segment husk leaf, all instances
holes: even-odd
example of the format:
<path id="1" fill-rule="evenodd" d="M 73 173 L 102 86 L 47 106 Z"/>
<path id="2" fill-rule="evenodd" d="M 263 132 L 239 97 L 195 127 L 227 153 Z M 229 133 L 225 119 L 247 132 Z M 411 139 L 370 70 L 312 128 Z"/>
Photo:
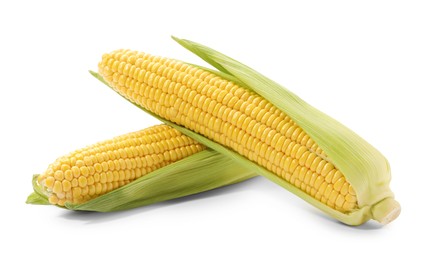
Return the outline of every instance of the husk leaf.
<path id="1" fill-rule="evenodd" d="M 360 209 L 354 212 L 349 213 L 350 217 L 348 224 L 358 224 L 377 215 L 391 213 L 389 208 L 387 213 L 377 212 L 378 205 L 384 201 L 392 201 L 388 204 L 394 205 L 393 211 L 400 211 L 398 203 L 392 199 L 393 195 L 389 187 L 391 177 L 389 164 L 385 157 L 376 149 L 362 138 L 339 122 L 313 107 L 284 87 L 247 66 L 229 57 L 206 46 L 187 40 L 171 37 L 187 49 L 200 57 L 223 73 L 227 73 L 244 83 L 240 86 L 248 86 L 252 90 L 263 97 L 291 117 L 324 151 L 332 163 L 343 172 L 345 177 L 352 185 L 356 192 Z"/>
<path id="2" fill-rule="evenodd" d="M 37 184 L 37 179 L 38 175 L 36 173 L 34 176 L 33 174 L 32 183 L 34 192 L 30 194 L 27 198 L 26 202 L 27 204 L 44 205 L 48 205 L 50 204 L 47 197 L 43 192 L 41 187 Z"/>
<path id="3" fill-rule="evenodd" d="M 66 203 L 64 208 L 72 210 L 107 212 L 130 209 L 186 196 L 237 183 L 248 179 L 257 176 L 253 171 L 243 167 L 227 157 L 212 150 L 208 149 L 156 170 L 126 185 L 82 204 L 76 204 Z M 49 204 L 46 196 L 42 192 L 36 181 L 33 181 L 34 192 L 28 198 L 27 203 L 48 205 Z"/>

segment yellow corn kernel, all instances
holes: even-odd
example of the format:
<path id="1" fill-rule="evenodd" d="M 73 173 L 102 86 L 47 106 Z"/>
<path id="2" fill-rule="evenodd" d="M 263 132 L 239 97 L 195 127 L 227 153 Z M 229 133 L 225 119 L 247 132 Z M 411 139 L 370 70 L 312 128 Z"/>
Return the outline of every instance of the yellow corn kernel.
<path id="1" fill-rule="evenodd" d="M 45 181 L 45 183 L 44 183 L 46 188 L 52 189 L 55 181 L 55 178 L 53 177 L 47 177 Z"/>
<path id="2" fill-rule="evenodd" d="M 57 196 L 53 195 L 49 197 L 49 203 L 53 204 L 57 204 L 59 199 L 58 200 Z"/>
<path id="3" fill-rule="evenodd" d="M 60 181 L 64 179 L 64 174 L 62 170 L 59 170 L 55 172 L 54 175 L 55 180 L 56 180 Z"/>
<path id="4" fill-rule="evenodd" d="M 71 182 L 69 180 L 66 180 L 62 181 L 62 187 L 64 192 L 66 192 L 70 190 L 71 190 L 72 186 Z"/>
<path id="5" fill-rule="evenodd" d="M 53 190 L 51 190 L 55 193 L 61 193 L 63 191 L 62 188 L 62 183 L 59 181 L 55 181 L 53 186 Z"/>
<path id="6" fill-rule="evenodd" d="M 81 196 L 81 189 L 80 187 L 76 187 L 72 189 L 72 194 L 74 198 L 77 198 Z"/>
<path id="7" fill-rule="evenodd" d="M 81 175 L 78 179 L 79 187 L 83 188 L 87 186 L 87 181 L 86 177 L 82 176 Z"/>

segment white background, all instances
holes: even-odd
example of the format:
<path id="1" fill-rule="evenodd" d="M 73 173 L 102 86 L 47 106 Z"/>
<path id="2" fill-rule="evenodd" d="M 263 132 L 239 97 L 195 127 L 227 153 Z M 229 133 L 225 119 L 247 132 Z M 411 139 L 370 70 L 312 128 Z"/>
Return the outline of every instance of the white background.
<path id="1" fill-rule="evenodd" d="M 424 1 L 263 1 L 167 1 L 66 2 L 60 1 L 1 1 L 0 6 L 0 20 L 1 126 L 0 130 L 1 170 L 0 259 L 7 259 L 77 259 L 288 259 L 313 257 L 317 259 L 358 259 L 424 256 L 419 237 L 423 236 L 424 163 L 424 136 L 425 38 Z M 157 122 L 127 102 L 90 76 L 87 70 L 96 68 L 102 54 L 118 48 L 130 48 L 205 65 L 202 61 L 171 40 L 170 34 L 207 44 L 247 64 L 284 85 L 313 105 L 341 121 L 378 148 L 390 161 L 393 174 L 392 188 L 403 209 L 399 219 L 387 226 L 381 227 L 372 221 L 360 227 L 349 227 L 331 219 L 282 188 L 260 177 L 241 184 L 186 198 L 128 211 L 107 214 L 72 212 L 53 207 L 25 205 L 26 196 L 31 192 L 31 175 L 41 172 L 57 157 L 80 147 L 124 133 L 141 129 Z"/>

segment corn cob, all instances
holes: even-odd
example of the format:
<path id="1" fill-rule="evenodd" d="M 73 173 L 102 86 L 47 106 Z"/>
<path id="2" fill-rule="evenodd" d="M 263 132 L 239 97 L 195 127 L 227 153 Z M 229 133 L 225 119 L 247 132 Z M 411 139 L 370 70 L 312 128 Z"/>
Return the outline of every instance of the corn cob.
<path id="1" fill-rule="evenodd" d="M 80 149 L 59 158 L 49 166 L 45 172 L 37 176 L 35 186 L 41 190 L 42 195 L 46 196 L 49 204 L 76 209 L 107 211 L 111 208 L 115 210 L 128 208 L 121 205 L 140 200 L 138 197 L 129 196 L 127 188 L 123 190 L 124 198 L 122 202 L 113 204 L 107 200 L 118 200 L 117 196 L 110 196 L 106 199 L 101 199 L 95 204 L 89 204 L 89 207 L 80 205 L 86 205 L 97 197 L 126 186 L 137 179 L 147 177 L 160 168 L 164 173 L 155 179 L 151 178 L 146 181 L 156 183 L 156 191 L 148 193 L 140 186 L 133 187 L 136 193 L 146 193 L 145 197 L 153 202 L 162 200 L 163 194 L 169 194 L 179 185 L 179 181 L 187 183 L 187 178 L 198 180 L 198 186 L 205 185 L 202 180 L 184 173 L 176 180 L 173 174 L 173 169 L 164 171 L 166 166 L 193 157 L 194 163 L 180 163 L 179 167 L 186 171 L 190 168 L 196 168 L 196 164 L 206 158 L 222 171 L 221 167 L 227 166 L 241 173 L 238 177 L 238 181 L 254 176 L 238 166 L 230 166 L 211 151 L 207 152 L 206 147 L 166 125 L 157 125 L 140 131 L 127 134 Z M 227 183 L 217 181 L 214 185 L 218 187 L 235 182 L 236 179 L 225 178 Z M 171 184 L 167 182 L 161 186 L 159 182 L 167 179 L 176 181 Z M 180 190 L 177 196 L 171 198 L 186 195 Z M 197 190 L 197 192 L 213 188 L 211 185 L 210 187 Z M 209 175 L 201 172 L 198 167 L 198 175 Z M 225 163 L 220 167 L 215 163 Z M 221 174 L 216 174 L 216 178 L 216 182 Z M 211 183 L 211 177 L 205 181 Z M 146 203 L 131 205 L 138 206 Z"/>
<path id="2" fill-rule="evenodd" d="M 155 170 L 205 149 L 204 146 L 185 136 L 176 130 L 164 125 L 159 125 L 136 132 L 120 136 L 113 139 L 92 145 L 59 158 L 53 163 L 48 168 L 44 173 L 38 176 L 38 182 L 43 188 L 48 196 L 50 204 L 64 206 L 66 202 L 77 204 L 82 203 L 127 184 L 134 180 Z"/>
<path id="3" fill-rule="evenodd" d="M 98 68 L 101 76 L 116 91 L 132 102 L 168 121 L 180 125 L 225 147 L 262 167 L 275 176 L 270 179 L 286 182 L 285 186 L 290 184 L 292 190 L 298 189 L 304 193 L 303 198 L 318 205 L 339 217 L 341 221 L 350 224 L 361 224 L 369 218 L 374 218 L 383 223 L 389 222 L 399 214 L 399 205 L 386 192 L 384 198 L 380 198 L 384 202 L 372 212 L 371 205 L 365 205 L 365 201 L 359 202 L 357 192 L 344 173 L 310 135 L 305 131 L 287 114 L 262 96 L 251 90 L 249 85 L 242 87 L 243 82 L 235 83 L 239 80 L 230 81 L 218 75 L 223 75 L 178 61 L 131 50 L 117 50 L 103 56 Z M 205 57 L 205 53 L 194 48 L 196 53 L 226 74 L 225 76 L 232 77 L 225 67 L 215 60 Z M 362 214 L 352 219 L 345 217 L 357 211 Z M 382 213 L 377 208 L 384 208 Z"/>
<path id="4" fill-rule="evenodd" d="M 312 139 L 284 113 L 278 110 L 262 97 L 208 72 L 174 60 L 156 57 L 143 53 L 126 50 L 119 50 L 104 56 L 99 66 L 99 71 L 101 75 L 127 97 L 156 114 L 178 124 L 183 125 L 236 151 L 272 171 L 277 175 L 292 183 L 324 203 L 339 210 L 348 211 L 356 207 L 356 196 L 351 186 Z"/>

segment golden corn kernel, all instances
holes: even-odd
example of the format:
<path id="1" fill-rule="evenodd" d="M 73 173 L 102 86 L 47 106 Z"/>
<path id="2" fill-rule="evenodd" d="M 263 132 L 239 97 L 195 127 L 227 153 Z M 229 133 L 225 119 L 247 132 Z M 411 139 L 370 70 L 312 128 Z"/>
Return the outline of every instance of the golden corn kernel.
<path id="1" fill-rule="evenodd" d="M 88 193 L 88 186 L 85 186 L 81 188 L 81 196 L 86 196 Z"/>
<path id="2" fill-rule="evenodd" d="M 69 169 L 65 171 L 64 174 L 64 178 L 69 181 L 72 181 L 73 177 L 74 179 L 72 171 Z"/>
<path id="3" fill-rule="evenodd" d="M 102 183 L 102 184 L 107 182 L 107 180 L 106 173 L 101 173 L 100 176 L 100 183 Z"/>
<path id="4" fill-rule="evenodd" d="M 80 176 L 78 179 L 79 187 L 83 188 L 87 186 L 87 178 L 83 176 Z"/>
<path id="5" fill-rule="evenodd" d="M 38 183 L 40 183 L 46 179 L 47 175 L 38 175 L 37 180 Z"/>
<path id="6" fill-rule="evenodd" d="M 77 198 L 81 196 L 81 189 L 80 187 L 76 187 L 72 189 L 72 192 L 73 198 Z"/>
<path id="7" fill-rule="evenodd" d="M 71 201 L 73 199 L 72 192 L 73 191 L 70 191 L 65 193 L 65 198 L 69 201 Z"/>
<path id="8" fill-rule="evenodd" d="M 94 168 L 97 174 L 98 173 L 102 172 L 102 167 L 100 163 L 96 163 L 95 165 L 94 163 Z"/>
<path id="9" fill-rule="evenodd" d="M 81 173 L 80 172 L 80 168 L 76 166 L 74 166 L 71 168 L 74 178 L 78 178 L 79 177 Z"/>
<path id="10" fill-rule="evenodd" d="M 64 172 L 70 169 L 70 165 L 68 164 L 62 164 L 60 168 L 61 171 Z"/>
<path id="11" fill-rule="evenodd" d="M 64 199 L 65 197 L 65 193 L 63 192 L 59 192 L 61 193 L 56 193 L 56 195 L 58 198 L 59 199 Z"/>
<path id="12" fill-rule="evenodd" d="M 88 188 L 88 195 L 92 196 L 96 194 L 96 189 L 94 185 L 89 185 Z"/>
<path id="13" fill-rule="evenodd" d="M 349 185 L 346 181 L 342 186 L 340 192 L 342 195 L 346 195 L 348 194 L 349 186 Z"/>
<path id="14" fill-rule="evenodd" d="M 82 176 L 87 177 L 89 176 L 90 172 L 89 173 L 89 168 L 88 168 L 85 166 L 84 166 L 80 168 L 80 172 Z"/>
<path id="15" fill-rule="evenodd" d="M 349 186 L 349 191 L 348 189 L 349 194 L 353 195 L 357 195 L 356 194 L 353 187 L 350 185 Z"/>
<path id="16" fill-rule="evenodd" d="M 71 182 L 72 187 L 77 187 L 78 185 L 78 179 L 73 179 Z"/>
<path id="17" fill-rule="evenodd" d="M 96 183 L 95 186 L 95 194 L 100 195 L 98 194 L 102 194 L 102 184 L 100 183 Z"/>
<path id="18" fill-rule="evenodd" d="M 49 198 L 49 203 L 53 204 L 53 205 L 57 204 L 59 199 L 54 195 L 51 195 Z"/>
<path id="19" fill-rule="evenodd" d="M 52 189 L 55 182 L 55 178 L 53 177 L 47 177 L 45 181 L 45 186 L 50 189 Z"/>
<path id="20" fill-rule="evenodd" d="M 75 164 L 77 168 L 79 168 L 85 165 L 83 161 L 81 160 L 77 160 Z"/>
<path id="21" fill-rule="evenodd" d="M 59 170 L 54 173 L 54 178 L 59 181 L 63 180 L 64 178 L 64 174 L 62 170 Z"/>
<path id="22" fill-rule="evenodd" d="M 87 185 L 93 185 L 94 183 L 94 177 L 93 176 L 89 176 L 87 179 Z"/>
<path id="23" fill-rule="evenodd" d="M 55 193 L 61 193 L 63 191 L 62 188 L 62 183 L 59 181 L 55 181 L 53 187 L 52 191 Z"/>
<path id="24" fill-rule="evenodd" d="M 114 177 L 112 172 L 107 172 L 106 174 L 107 182 L 109 183 L 113 181 Z"/>
<path id="25" fill-rule="evenodd" d="M 345 183 L 343 179 L 341 177 L 333 186 L 336 191 L 340 192 L 344 183 Z"/>
<path id="26" fill-rule="evenodd" d="M 66 192 L 70 190 L 71 190 L 72 186 L 71 182 L 68 180 L 63 180 L 62 183 L 62 188 L 64 192 Z"/>
<path id="27" fill-rule="evenodd" d="M 330 203 L 333 205 L 335 205 L 337 197 L 338 197 L 339 193 L 334 190 L 332 190 L 328 200 L 329 200 L 329 204 Z"/>
<path id="28" fill-rule="evenodd" d="M 345 194 L 345 200 L 348 202 L 356 202 L 357 200 L 355 196 L 351 194 L 347 194 L 346 196 Z"/>

